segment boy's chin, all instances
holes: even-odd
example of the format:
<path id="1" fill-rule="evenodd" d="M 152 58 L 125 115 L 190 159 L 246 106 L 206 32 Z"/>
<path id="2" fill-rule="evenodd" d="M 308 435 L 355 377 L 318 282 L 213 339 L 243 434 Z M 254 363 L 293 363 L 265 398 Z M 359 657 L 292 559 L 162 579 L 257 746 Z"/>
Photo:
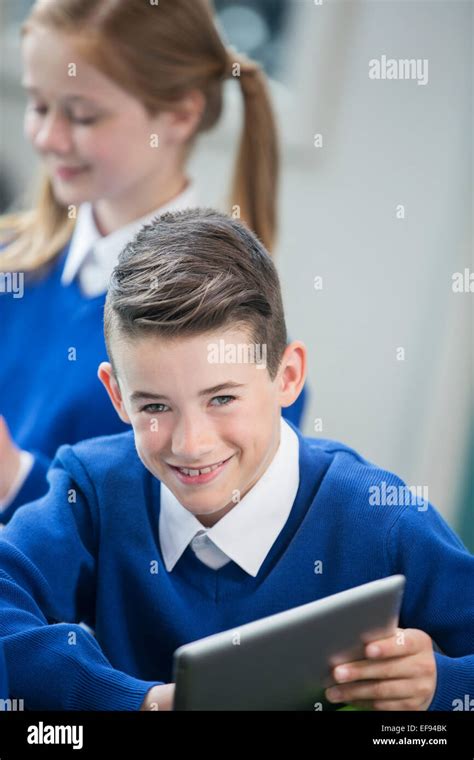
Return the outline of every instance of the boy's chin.
<path id="1" fill-rule="evenodd" d="M 221 505 L 214 507 L 208 505 L 210 504 L 202 505 L 189 504 L 189 502 L 182 505 L 199 520 L 202 518 L 204 522 L 212 517 L 212 523 L 216 522 L 233 508 L 236 505 L 233 503 L 223 508 Z"/>
<path id="2" fill-rule="evenodd" d="M 222 511 L 229 508 L 229 504 L 223 507 L 226 497 L 221 498 L 217 495 L 213 497 L 210 493 L 206 496 L 203 494 L 190 494 L 189 489 L 179 491 L 176 487 L 172 488 L 168 486 L 178 500 L 187 510 L 196 515 L 211 515 Z"/>
<path id="3" fill-rule="evenodd" d="M 224 493 L 212 492 L 203 493 L 191 493 L 191 489 L 180 489 L 174 484 L 166 483 L 167 486 L 182 506 L 199 519 L 199 517 L 208 517 L 213 516 L 218 517 L 222 516 L 231 510 L 236 504 L 228 499 L 228 491 L 226 488 Z"/>

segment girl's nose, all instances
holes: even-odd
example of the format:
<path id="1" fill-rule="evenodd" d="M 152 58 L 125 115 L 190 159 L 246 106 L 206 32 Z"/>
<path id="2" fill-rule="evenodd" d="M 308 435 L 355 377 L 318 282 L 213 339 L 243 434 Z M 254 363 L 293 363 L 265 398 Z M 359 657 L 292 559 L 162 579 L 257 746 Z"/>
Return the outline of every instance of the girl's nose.
<path id="1" fill-rule="evenodd" d="M 70 126 L 65 118 L 58 114 L 51 113 L 45 117 L 41 126 L 34 139 L 34 147 L 39 151 L 43 153 L 56 153 L 62 155 L 71 152 L 72 142 L 71 131 Z"/>

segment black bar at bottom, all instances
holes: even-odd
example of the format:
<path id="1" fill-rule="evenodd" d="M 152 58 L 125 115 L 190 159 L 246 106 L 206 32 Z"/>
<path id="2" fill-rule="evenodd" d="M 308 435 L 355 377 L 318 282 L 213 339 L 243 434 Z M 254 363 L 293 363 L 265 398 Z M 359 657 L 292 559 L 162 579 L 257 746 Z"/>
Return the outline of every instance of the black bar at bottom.
<path id="1" fill-rule="evenodd" d="M 121 755 L 133 753 L 133 757 L 158 756 L 160 752 L 186 748 L 194 752 L 225 755 L 236 752 L 248 753 L 260 745 L 267 755 L 272 748 L 281 752 L 290 746 L 291 754 L 310 751 L 315 758 L 345 757 L 397 758 L 402 756 L 410 758 L 447 758 L 459 760 L 474 760 L 474 712 L 316 712 L 312 713 L 238 712 L 196 712 L 192 713 L 160 712 L 25 712 L 0 712 L 0 760 L 16 760 L 25 756 L 54 758 L 79 757 L 106 757 L 109 752 Z"/>

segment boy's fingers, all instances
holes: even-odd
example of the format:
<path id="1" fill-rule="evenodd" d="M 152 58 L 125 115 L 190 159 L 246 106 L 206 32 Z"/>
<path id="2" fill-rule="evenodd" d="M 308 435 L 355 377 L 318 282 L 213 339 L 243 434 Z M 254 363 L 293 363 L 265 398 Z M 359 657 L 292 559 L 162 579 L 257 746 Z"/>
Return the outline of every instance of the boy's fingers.
<path id="1" fill-rule="evenodd" d="M 351 703 L 362 700 L 390 700 L 409 699 L 413 698 L 413 684 L 411 680 L 406 679 L 360 682 L 332 687 L 326 690 L 326 696 L 329 701 L 338 703 L 343 702 Z"/>
<path id="2" fill-rule="evenodd" d="M 366 657 L 372 659 L 379 659 L 409 655 L 417 652 L 431 641 L 430 637 L 422 631 L 415 629 L 399 629 L 395 634 L 389 637 L 372 642 L 366 646 L 365 651 Z"/>
<path id="3" fill-rule="evenodd" d="M 400 638 L 395 638 L 401 636 L 401 633 L 406 634 L 402 631 L 389 637 L 374 641 L 366 645 L 365 650 L 366 659 L 346 662 L 342 663 L 333 669 L 332 673 L 342 668 L 347 668 L 351 670 L 355 669 L 367 664 L 367 662 L 372 662 L 401 656 L 409 654 L 407 647 L 408 636 L 403 636 L 404 645 L 400 645 Z"/>
<path id="4" fill-rule="evenodd" d="M 413 667 L 412 658 L 393 658 L 388 660 L 384 659 L 380 661 L 368 660 L 362 660 L 338 666 L 333 671 L 333 675 L 334 679 L 337 684 L 342 683 L 375 679 L 408 678 L 413 675 Z"/>

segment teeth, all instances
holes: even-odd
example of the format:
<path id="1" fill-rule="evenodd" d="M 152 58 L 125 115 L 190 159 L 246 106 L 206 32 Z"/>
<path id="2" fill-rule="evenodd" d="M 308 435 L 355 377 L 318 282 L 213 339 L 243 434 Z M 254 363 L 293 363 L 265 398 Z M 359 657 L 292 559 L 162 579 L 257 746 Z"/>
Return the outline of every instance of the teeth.
<path id="1" fill-rule="evenodd" d="M 222 463 L 222 461 L 212 466 L 207 467 L 200 469 L 178 468 L 180 472 L 188 476 L 195 476 L 208 473 L 218 468 Z"/>

